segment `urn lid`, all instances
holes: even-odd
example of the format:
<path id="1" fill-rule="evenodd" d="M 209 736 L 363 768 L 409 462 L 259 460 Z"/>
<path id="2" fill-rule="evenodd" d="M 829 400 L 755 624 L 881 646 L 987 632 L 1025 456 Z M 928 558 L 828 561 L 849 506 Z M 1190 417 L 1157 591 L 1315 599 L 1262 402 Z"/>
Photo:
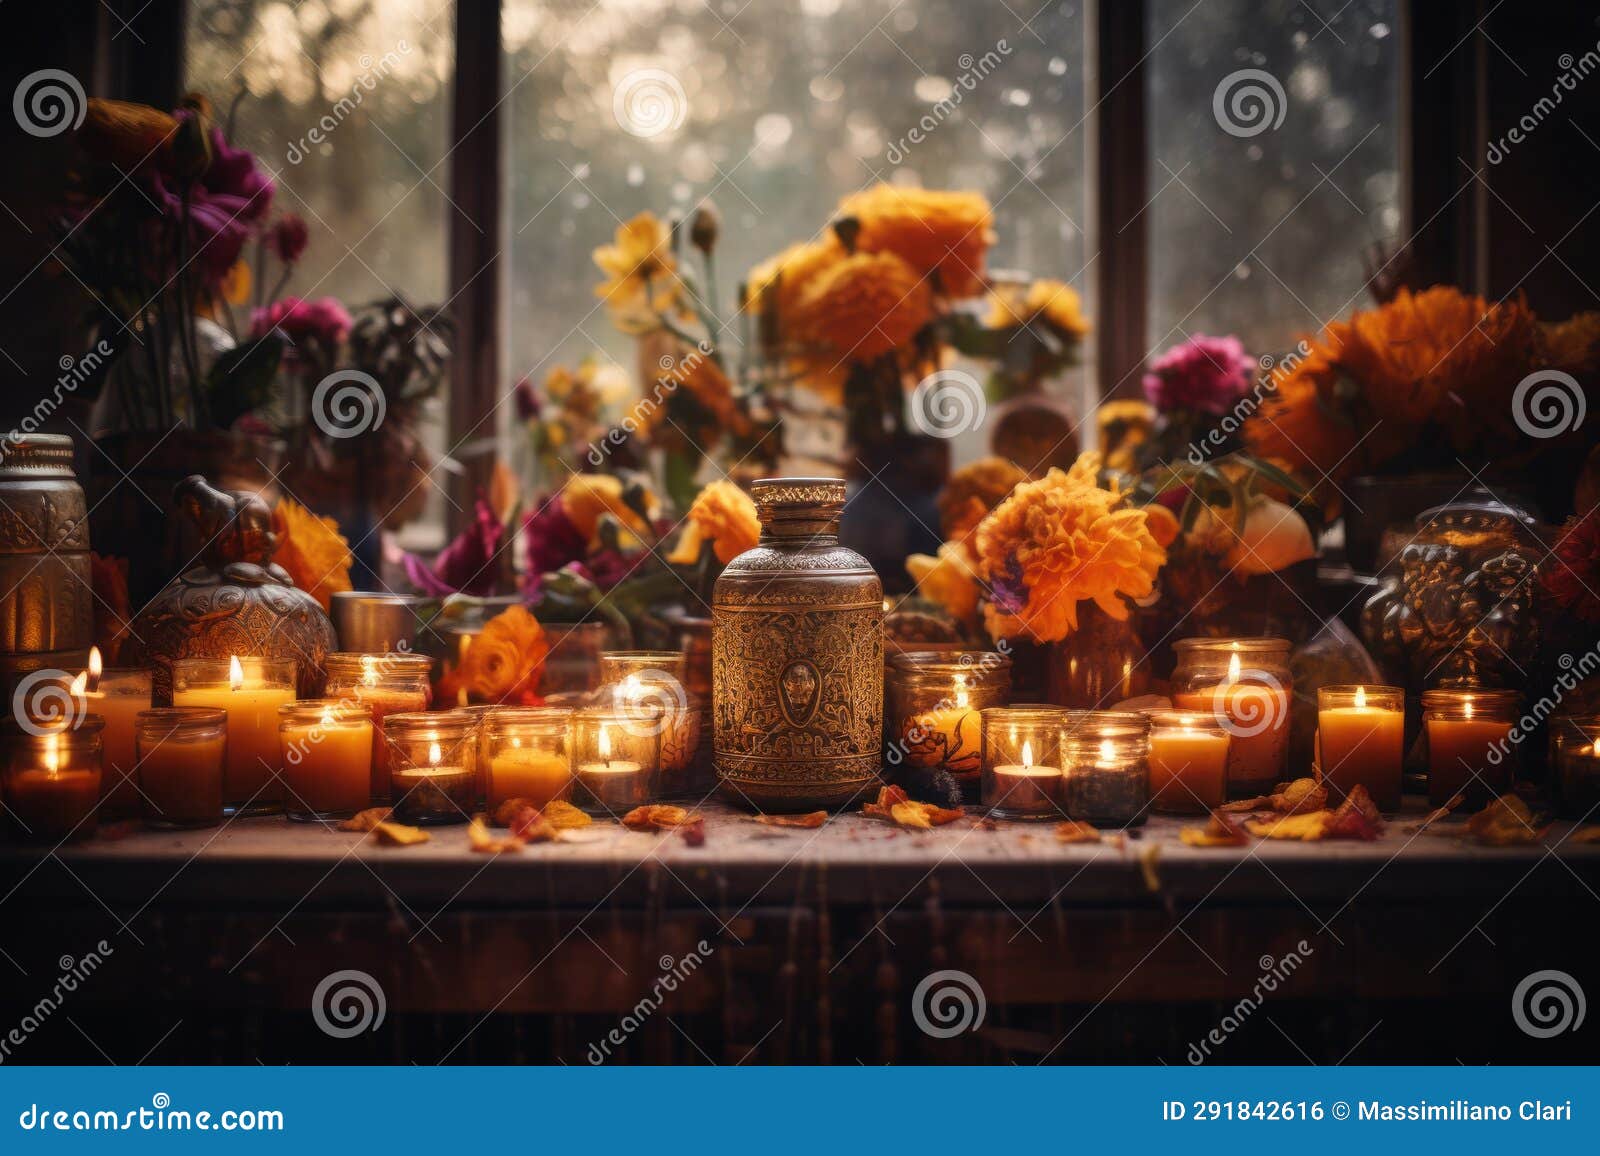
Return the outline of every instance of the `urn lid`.
<path id="1" fill-rule="evenodd" d="M 843 479 L 820 477 L 761 478 L 751 484 L 751 496 L 758 507 L 811 506 L 845 503 L 847 495 L 847 484 Z"/>
<path id="2" fill-rule="evenodd" d="M 73 477 L 73 440 L 70 435 L 36 433 L 28 434 L 15 433 L 0 438 L 0 476 L 23 474 Z"/>

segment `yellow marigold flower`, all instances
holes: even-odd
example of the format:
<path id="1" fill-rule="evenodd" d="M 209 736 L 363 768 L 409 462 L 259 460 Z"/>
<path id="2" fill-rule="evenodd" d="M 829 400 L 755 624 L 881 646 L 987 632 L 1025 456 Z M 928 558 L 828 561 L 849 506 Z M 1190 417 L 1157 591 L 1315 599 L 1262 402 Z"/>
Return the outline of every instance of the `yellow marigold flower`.
<path id="1" fill-rule="evenodd" d="M 937 273 L 938 288 L 950 298 L 978 296 L 985 282 L 985 254 L 995 239 L 992 210 L 986 198 L 978 193 L 904 188 L 883 183 L 843 199 L 837 215 L 856 219 L 860 227 L 855 243 L 858 252 L 898 254 L 920 274 Z"/>
<path id="2" fill-rule="evenodd" d="M 943 536 L 950 541 L 959 541 L 972 531 L 983 518 L 1011 493 L 1015 486 L 1027 480 L 1027 473 L 1010 460 L 996 456 L 989 456 L 975 461 L 955 471 L 940 492 L 938 506 Z"/>
<path id="3" fill-rule="evenodd" d="M 970 563 L 963 544 L 947 541 L 938 548 L 936 556 L 913 554 L 906 559 L 906 571 L 916 585 L 918 593 L 941 606 L 958 622 L 969 623 L 976 620 L 980 589 L 978 575 Z"/>
<path id="4" fill-rule="evenodd" d="M 134 168 L 158 150 L 169 148 L 178 128 L 178 121 L 172 115 L 147 105 L 100 98 L 89 98 L 84 119 L 78 131 L 78 140 L 90 156 L 99 161 L 107 162 L 125 170 Z"/>
<path id="5" fill-rule="evenodd" d="M 822 345 L 851 360 L 868 360 L 904 346 L 932 317 L 932 291 L 911 265 L 892 253 L 859 253 L 843 258 L 815 275 L 801 293 L 784 331 L 804 345 Z"/>
<path id="6" fill-rule="evenodd" d="M 1124 620 L 1130 612 L 1124 599 L 1148 597 L 1166 554 L 1149 531 L 1146 510 L 1123 506 L 1118 495 L 1082 482 L 1098 467 L 1093 455 L 1085 454 L 1069 473 L 1052 468 L 1044 478 L 1020 485 L 977 529 L 978 575 L 991 590 L 991 602 L 985 606 L 985 624 L 996 637 L 1025 633 L 1039 641 L 1058 641 L 1077 628 L 1078 602 L 1090 599 L 1111 617 Z"/>
<path id="7" fill-rule="evenodd" d="M 1065 335 L 1080 338 L 1089 332 L 1090 326 L 1083 313 L 1081 296 L 1065 282 L 1053 280 L 1037 280 L 1023 290 L 1014 287 L 997 290 L 990 295 L 990 308 L 985 324 L 991 328 L 1007 328 L 1023 326 L 1038 319 Z"/>
<path id="8" fill-rule="evenodd" d="M 688 565 L 697 561 L 704 541 L 713 541 L 717 560 L 724 565 L 743 552 L 754 547 L 759 537 L 760 527 L 754 501 L 732 481 L 720 480 L 707 485 L 695 499 L 688 512 L 686 528 L 677 546 L 667 559 L 670 563 Z"/>
<path id="9" fill-rule="evenodd" d="M 610 514 L 629 530 L 642 534 L 649 529 L 637 512 L 627 505 L 623 498 L 624 485 L 621 479 L 613 475 L 575 474 L 567 480 L 560 493 L 563 510 L 577 531 L 588 541 L 594 540 L 602 516 Z M 652 517 L 655 513 L 653 497 L 649 506 Z"/>
<path id="10" fill-rule="evenodd" d="M 1136 450 L 1150 438 L 1155 423 L 1156 411 L 1148 402 L 1137 399 L 1121 399 L 1102 402 L 1095 412 L 1098 448 L 1109 467 L 1125 473 L 1137 473 Z"/>
<path id="11" fill-rule="evenodd" d="M 273 512 L 273 528 L 279 539 L 274 561 L 288 572 L 295 585 L 315 597 L 325 610 L 330 609 L 332 593 L 352 590 L 350 575 L 352 556 L 335 520 L 317 515 L 292 499 L 283 498 Z"/>
<path id="12" fill-rule="evenodd" d="M 762 297 L 774 290 L 780 323 L 786 320 L 795 307 L 801 293 L 813 277 L 845 256 L 844 249 L 830 230 L 820 240 L 792 245 L 752 269 L 746 279 L 747 302 L 758 312 L 763 305 Z"/>
<path id="13" fill-rule="evenodd" d="M 595 292 L 615 314 L 667 311 L 676 301 L 678 286 L 675 261 L 671 252 L 671 228 L 647 211 L 617 228 L 613 244 L 600 246 L 593 251 L 593 260 L 607 279 L 595 287 Z"/>
<path id="14" fill-rule="evenodd" d="M 1144 507 L 1147 524 L 1152 536 L 1158 545 L 1164 549 L 1172 545 L 1181 532 L 1181 524 L 1177 516 L 1170 509 L 1163 505 L 1153 503 Z"/>

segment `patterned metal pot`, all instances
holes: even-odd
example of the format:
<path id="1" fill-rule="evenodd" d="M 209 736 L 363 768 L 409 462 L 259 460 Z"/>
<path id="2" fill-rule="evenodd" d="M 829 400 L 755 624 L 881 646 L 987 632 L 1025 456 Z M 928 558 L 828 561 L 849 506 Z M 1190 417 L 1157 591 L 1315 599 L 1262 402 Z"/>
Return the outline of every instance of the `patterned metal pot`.
<path id="1" fill-rule="evenodd" d="M 89 558 L 90 545 L 85 496 L 72 471 L 73 441 L 66 435 L 30 434 L 0 441 L 0 687 L 8 697 L 18 681 L 36 670 L 57 669 L 76 672 L 85 668 L 93 637 L 93 599 Z"/>

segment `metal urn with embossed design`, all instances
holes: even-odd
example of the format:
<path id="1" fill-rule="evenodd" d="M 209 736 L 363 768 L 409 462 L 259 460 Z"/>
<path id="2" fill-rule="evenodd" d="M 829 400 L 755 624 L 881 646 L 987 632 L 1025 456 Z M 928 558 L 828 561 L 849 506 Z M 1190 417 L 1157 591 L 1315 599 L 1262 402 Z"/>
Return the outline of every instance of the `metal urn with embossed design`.
<path id="1" fill-rule="evenodd" d="M 249 657 L 294 661 L 300 697 L 320 695 L 325 678 L 324 661 L 336 643 L 333 627 L 314 596 L 296 587 L 286 570 L 271 561 L 278 542 L 265 501 L 251 492 L 216 490 L 197 474 L 181 481 L 174 491 L 173 529 L 181 538 L 180 554 L 201 562 L 172 580 L 134 621 L 121 660 L 135 665 L 147 663 L 154 668 L 155 701 L 168 703 L 172 688 L 172 663 L 175 659 Z"/>
<path id="2" fill-rule="evenodd" d="M 790 478 L 759 480 L 751 485 L 762 528 L 758 546 L 732 559 L 714 586 L 712 620 L 714 760 L 725 798 L 761 811 L 801 811 L 842 806 L 879 783 L 883 695 L 883 597 L 881 581 L 863 557 L 838 542 L 838 530 L 846 494 L 844 481 L 835 479 Z"/>
<path id="3" fill-rule="evenodd" d="M 0 689 L 8 696 L 20 680 L 39 670 L 57 669 L 75 672 L 84 668 L 93 638 L 93 609 L 86 500 L 73 471 L 73 441 L 68 435 L 18 434 L 0 440 Z"/>

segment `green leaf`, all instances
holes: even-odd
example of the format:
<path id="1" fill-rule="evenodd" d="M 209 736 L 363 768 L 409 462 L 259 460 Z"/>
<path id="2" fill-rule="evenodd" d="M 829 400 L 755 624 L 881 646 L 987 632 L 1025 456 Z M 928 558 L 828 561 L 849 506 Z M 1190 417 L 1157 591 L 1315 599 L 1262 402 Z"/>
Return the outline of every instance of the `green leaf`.
<path id="1" fill-rule="evenodd" d="M 682 451 L 674 450 L 666 454 L 664 468 L 664 482 L 667 492 L 680 512 L 688 510 L 698 492 L 694 480 L 701 463 L 701 455 L 694 451 Z"/>
<path id="2" fill-rule="evenodd" d="M 214 363 L 204 383 L 211 419 L 218 428 L 227 429 L 242 415 L 269 402 L 285 346 L 283 339 L 270 333 L 226 351 Z"/>

